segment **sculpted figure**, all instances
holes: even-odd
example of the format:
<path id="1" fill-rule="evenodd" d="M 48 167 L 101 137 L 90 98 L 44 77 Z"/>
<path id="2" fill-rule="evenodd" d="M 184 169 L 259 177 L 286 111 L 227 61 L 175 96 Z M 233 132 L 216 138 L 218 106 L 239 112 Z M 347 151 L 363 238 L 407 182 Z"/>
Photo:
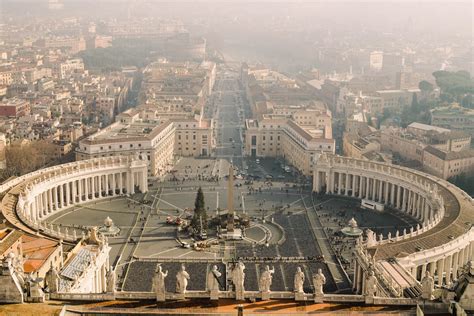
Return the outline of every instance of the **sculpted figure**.
<path id="1" fill-rule="evenodd" d="M 57 269 L 54 267 L 52 261 L 50 267 L 50 268 L 46 274 L 45 276 L 45 280 L 50 293 L 54 293 L 58 292 L 59 288 L 59 275 Z"/>
<path id="2" fill-rule="evenodd" d="M 301 267 L 297 267 L 297 269 L 294 278 L 294 292 L 300 293 L 304 293 L 303 287 L 305 278 L 305 276 L 301 269 Z"/>
<path id="3" fill-rule="evenodd" d="M 426 300 L 430 300 L 433 298 L 434 284 L 434 280 L 429 271 L 426 271 L 424 276 L 421 281 L 422 289 L 422 293 L 421 297 Z"/>
<path id="4" fill-rule="evenodd" d="M 219 291 L 220 284 L 219 283 L 219 276 L 220 278 L 222 274 L 221 273 L 216 265 L 214 265 L 211 271 L 209 271 L 207 278 L 207 290 L 212 292 L 213 291 Z"/>
<path id="5" fill-rule="evenodd" d="M 326 282 L 326 279 L 323 273 L 322 274 L 322 269 L 318 269 L 318 273 L 313 275 L 313 281 L 315 293 L 317 295 L 322 295 L 324 294 L 323 290 L 323 286 Z"/>
<path id="6" fill-rule="evenodd" d="M 244 286 L 245 274 L 244 269 L 245 271 L 245 266 L 243 262 L 238 262 L 232 271 L 232 279 L 235 287 L 235 291 L 238 292 L 243 292 L 244 290 Z"/>
<path id="7" fill-rule="evenodd" d="M 107 287 L 107 291 L 108 293 L 112 293 L 115 292 L 116 282 L 116 276 L 115 272 L 112 267 L 113 266 L 110 266 L 107 272 L 106 277 L 107 282 L 106 283 Z"/>
<path id="8" fill-rule="evenodd" d="M 165 285 L 165 279 L 168 275 L 168 271 L 164 272 L 162 270 L 162 266 L 159 264 L 157 264 L 154 277 L 153 288 L 156 293 L 164 294 L 166 290 Z"/>
<path id="9" fill-rule="evenodd" d="M 188 273 L 185 269 L 185 265 L 184 264 L 181 266 L 181 270 L 177 273 L 176 278 L 176 293 L 182 294 L 186 293 L 187 286 L 188 284 L 188 280 L 190 279 L 190 275 Z"/>
<path id="10" fill-rule="evenodd" d="M 377 285 L 377 280 L 374 274 L 374 271 L 370 270 L 368 275 L 366 279 L 365 286 L 364 294 L 368 296 L 374 296 L 376 295 Z"/>
<path id="11" fill-rule="evenodd" d="M 259 288 L 261 292 L 270 292 L 270 288 L 272 283 L 272 275 L 275 273 L 274 266 L 271 270 L 268 265 L 267 265 L 261 275 L 259 282 Z"/>

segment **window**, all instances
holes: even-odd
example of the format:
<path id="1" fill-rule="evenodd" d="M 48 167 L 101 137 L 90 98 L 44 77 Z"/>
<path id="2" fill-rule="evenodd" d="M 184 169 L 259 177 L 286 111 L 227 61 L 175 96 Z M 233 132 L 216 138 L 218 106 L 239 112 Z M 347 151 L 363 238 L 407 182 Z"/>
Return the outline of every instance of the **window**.
<path id="1" fill-rule="evenodd" d="M 255 146 L 257 141 L 256 142 L 256 137 L 254 134 L 251 138 L 251 145 Z"/>

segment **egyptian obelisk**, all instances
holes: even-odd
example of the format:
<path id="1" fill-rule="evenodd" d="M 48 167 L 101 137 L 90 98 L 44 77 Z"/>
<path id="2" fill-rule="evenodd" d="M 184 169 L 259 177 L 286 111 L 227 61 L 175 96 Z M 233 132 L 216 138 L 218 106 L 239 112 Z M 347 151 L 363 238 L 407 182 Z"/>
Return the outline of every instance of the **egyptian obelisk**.
<path id="1" fill-rule="evenodd" d="M 233 166 L 234 165 L 230 164 L 229 169 L 228 187 L 227 198 L 227 206 L 228 212 L 227 217 L 228 215 L 227 224 L 227 232 L 233 232 L 234 228 L 234 199 L 233 194 L 234 186 L 233 188 L 234 178 L 234 171 Z"/>

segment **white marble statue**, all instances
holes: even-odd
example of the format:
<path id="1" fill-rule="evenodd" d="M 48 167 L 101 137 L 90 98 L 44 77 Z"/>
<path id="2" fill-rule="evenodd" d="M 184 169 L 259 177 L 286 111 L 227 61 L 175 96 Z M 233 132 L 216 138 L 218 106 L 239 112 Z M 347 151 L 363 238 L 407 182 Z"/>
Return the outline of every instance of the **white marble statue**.
<path id="1" fill-rule="evenodd" d="M 113 266 L 110 266 L 107 272 L 106 277 L 107 283 L 106 281 L 107 289 L 107 293 L 111 293 L 115 292 L 116 282 L 116 276 L 115 272 L 112 267 Z"/>
<path id="2" fill-rule="evenodd" d="M 154 277 L 153 288 L 156 293 L 163 294 L 166 292 L 165 283 L 165 279 L 168 275 L 168 271 L 163 272 L 161 264 L 157 264 Z"/>
<path id="3" fill-rule="evenodd" d="M 211 292 L 214 291 L 219 291 L 220 286 L 219 281 L 219 276 L 220 278 L 222 274 L 221 273 L 216 265 L 214 265 L 207 275 L 207 290 Z"/>
<path id="4" fill-rule="evenodd" d="M 264 267 L 266 268 L 265 269 L 261 274 L 259 282 L 259 290 L 262 292 L 270 292 L 270 288 L 272 283 L 272 278 L 275 271 L 274 266 L 271 270 L 268 265 Z"/>
<path id="5" fill-rule="evenodd" d="M 238 262 L 234 267 L 232 271 L 232 278 L 236 293 L 237 292 L 243 292 L 245 291 L 244 287 L 245 275 L 244 269 L 245 271 L 245 266 L 243 262 Z"/>
<path id="6" fill-rule="evenodd" d="M 433 299 L 434 285 L 434 278 L 430 275 L 430 271 L 426 271 L 424 276 L 421 281 L 422 289 L 422 293 L 421 297 L 426 300 L 431 300 Z"/>
<path id="7" fill-rule="evenodd" d="M 185 295 L 187 287 L 189 278 L 190 280 L 190 276 L 188 273 L 185 269 L 185 265 L 183 264 L 181 267 L 180 271 L 177 273 L 176 278 L 176 293 L 183 294 Z"/>
<path id="8" fill-rule="evenodd" d="M 322 295 L 324 294 L 323 289 L 324 284 L 326 283 L 326 279 L 323 273 L 322 274 L 322 269 L 318 269 L 318 273 L 313 275 L 313 279 L 314 289 L 316 295 Z"/>
<path id="9" fill-rule="evenodd" d="M 370 270 L 366 278 L 365 282 L 365 286 L 364 295 L 373 297 L 374 296 L 376 295 L 377 287 L 377 279 L 374 274 L 374 270 Z"/>
<path id="10" fill-rule="evenodd" d="M 44 293 L 42 288 L 40 284 L 43 280 L 44 279 L 37 276 L 35 278 L 31 272 L 28 279 L 29 297 L 30 297 L 35 300 L 39 300 L 43 301 L 44 299 Z"/>
<path id="11" fill-rule="evenodd" d="M 296 272 L 294 278 L 294 292 L 299 293 L 304 293 L 303 287 L 305 278 L 304 272 L 302 272 L 301 267 L 297 267 Z"/>
<path id="12" fill-rule="evenodd" d="M 54 267 L 52 261 L 50 267 L 50 268 L 46 274 L 45 276 L 45 280 L 50 293 L 55 293 L 59 291 L 59 274 L 56 268 Z"/>

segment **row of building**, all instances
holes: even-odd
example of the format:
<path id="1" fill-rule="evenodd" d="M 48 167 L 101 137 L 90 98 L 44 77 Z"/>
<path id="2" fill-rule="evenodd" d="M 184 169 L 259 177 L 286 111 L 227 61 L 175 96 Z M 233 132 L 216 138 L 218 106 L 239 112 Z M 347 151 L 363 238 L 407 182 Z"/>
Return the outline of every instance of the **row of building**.
<path id="1" fill-rule="evenodd" d="M 281 73 L 258 65 L 254 67 L 243 64 L 241 70 L 241 80 L 251 107 L 252 118 L 246 120 L 244 133 L 244 154 L 253 157 L 282 157 L 306 175 L 311 175 L 318 153 L 325 152 L 334 153 L 336 148 L 332 133 L 332 113 L 323 102 L 320 102 L 312 90 L 293 79 Z"/>
<path id="2" fill-rule="evenodd" d="M 463 174 L 471 174 L 474 170 L 474 152 L 471 148 L 471 138 L 470 134 L 457 130 L 452 130 L 435 126 L 418 123 L 412 123 L 407 128 L 393 127 L 388 127 L 378 130 L 368 127 L 365 123 L 350 121 L 347 125 L 343 140 L 343 149 L 346 156 L 362 159 L 401 163 L 417 168 L 441 178 L 448 179 Z"/>

